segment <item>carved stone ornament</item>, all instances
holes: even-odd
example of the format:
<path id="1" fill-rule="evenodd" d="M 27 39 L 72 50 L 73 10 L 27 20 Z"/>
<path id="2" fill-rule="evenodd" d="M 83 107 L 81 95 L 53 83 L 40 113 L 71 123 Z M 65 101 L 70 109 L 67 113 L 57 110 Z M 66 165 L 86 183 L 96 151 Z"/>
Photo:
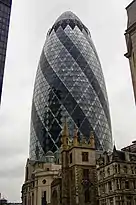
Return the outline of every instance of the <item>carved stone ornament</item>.
<path id="1" fill-rule="evenodd" d="M 97 160 L 97 164 L 100 165 L 104 165 L 104 159 L 105 158 L 101 157 Z"/>
<path id="2" fill-rule="evenodd" d="M 130 155 L 130 161 L 136 161 L 136 155 Z"/>

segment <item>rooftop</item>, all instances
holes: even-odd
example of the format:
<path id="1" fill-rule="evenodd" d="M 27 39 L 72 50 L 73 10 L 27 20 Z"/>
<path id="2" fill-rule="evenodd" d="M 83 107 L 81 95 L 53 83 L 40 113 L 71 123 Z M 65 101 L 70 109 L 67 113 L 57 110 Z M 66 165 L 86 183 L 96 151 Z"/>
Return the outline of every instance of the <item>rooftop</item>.
<path id="1" fill-rule="evenodd" d="M 57 19 L 55 23 L 56 23 L 62 20 L 71 19 L 80 21 L 80 20 L 74 13 L 70 11 L 65 11 L 67 12 L 62 13 L 58 19 Z"/>

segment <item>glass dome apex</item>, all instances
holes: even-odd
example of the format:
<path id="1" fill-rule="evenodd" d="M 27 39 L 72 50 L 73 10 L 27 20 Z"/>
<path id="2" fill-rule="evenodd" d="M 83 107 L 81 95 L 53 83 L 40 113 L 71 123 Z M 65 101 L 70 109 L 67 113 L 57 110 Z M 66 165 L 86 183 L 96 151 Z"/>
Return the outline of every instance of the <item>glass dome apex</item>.
<path id="1" fill-rule="evenodd" d="M 81 20 L 71 11 L 67 11 L 63 13 L 62 13 L 58 19 L 57 19 L 55 23 L 59 22 L 60 21 L 71 19 L 72 20 L 76 20 L 81 22 Z"/>
<path id="2" fill-rule="evenodd" d="M 61 27 L 64 31 L 65 29 L 68 25 L 70 26 L 72 30 L 77 26 L 80 30 L 81 32 L 85 31 L 87 35 L 90 35 L 90 33 L 86 26 L 82 23 L 82 22 L 74 13 L 70 11 L 65 11 L 67 12 L 62 13 L 60 16 L 55 22 L 50 30 L 49 29 L 48 36 L 49 34 L 49 37 L 52 32 L 53 31 L 57 32 L 57 31 L 61 25 Z"/>

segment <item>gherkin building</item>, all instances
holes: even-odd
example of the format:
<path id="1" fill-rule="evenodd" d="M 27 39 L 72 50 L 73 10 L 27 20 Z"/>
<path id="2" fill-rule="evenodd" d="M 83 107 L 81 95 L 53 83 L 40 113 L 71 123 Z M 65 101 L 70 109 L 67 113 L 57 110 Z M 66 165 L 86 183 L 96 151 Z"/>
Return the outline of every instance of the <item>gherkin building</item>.
<path id="1" fill-rule="evenodd" d="M 80 140 L 84 135 L 88 141 L 90 134 L 93 130 L 97 150 L 108 151 L 112 149 L 112 138 L 111 125 L 108 100 L 105 83 L 100 62 L 89 31 L 76 15 L 69 11 L 62 14 L 56 21 L 50 30 L 48 31 L 47 36 L 40 59 L 36 76 L 32 105 L 30 142 L 30 159 L 36 160 L 37 158 L 40 160 L 45 160 L 47 153 L 57 153 L 61 144 L 61 133 L 65 117 L 67 119 L 71 139 L 73 136 L 73 130 L 76 124 L 79 130 L 78 134 Z"/>

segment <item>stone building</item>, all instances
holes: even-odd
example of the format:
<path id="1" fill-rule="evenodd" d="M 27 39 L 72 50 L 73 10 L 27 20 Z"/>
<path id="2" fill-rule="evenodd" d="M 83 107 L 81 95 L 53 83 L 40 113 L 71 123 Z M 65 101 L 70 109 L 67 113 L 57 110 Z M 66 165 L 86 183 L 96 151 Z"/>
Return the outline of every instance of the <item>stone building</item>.
<path id="1" fill-rule="evenodd" d="M 136 155 L 135 153 L 127 152 L 116 150 L 115 145 L 112 153 L 107 153 L 105 152 L 102 156 L 101 155 L 97 161 L 97 169 L 98 189 L 98 193 L 99 205 L 136 205 Z"/>
<path id="2" fill-rule="evenodd" d="M 61 205 L 62 203 L 62 180 L 61 176 L 53 180 L 53 182 L 51 184 L 51 205 Z"/>
<path id="3" fill-rule="evenodd" d="M 61 139 L 60 157 L 59 161 L 55 159 L 54 155 L 50 150 L 46 155 L 46 162 L 42 162 L 37 160 L 35 161 L 28 159 L 26 167 L 26 171 L 25 182 L 22 188 L 22 197 L 23 205 L 93 205 L 136 205 L 136 163 L 135 140 L 132 145 L 126 147 L 121 150 L 117 150 L 115 146 L 112 152 L 101 152 L 96 150 L 95 145 L 95 139 L 93 134 L 91 131 L 89 140 L 87 142 L 84 136 L 79 138 L 78 131 L 76 126 L 72 137 L 70 139 L 68 125 L 65 119 L 65 121 Z"/>
<path id="4" fill-rule="evenodd" d="M 50 203 L 51 193 L 51 184 L 55 177 L 57 177 L 60 169 L 61 169 L 61 166 L 57 164 L 54 163 L 54 156 L 52 152 L 48 152 L 46 155 L 46 159 L 47 163 L 38 161 L 33 161 L 29 159 L 27 161 L 26 168 L 25 181 L 22 187 L 22 205 L 45 205 Z"/>
<path id="5" fill-rule="evenodd" d="M 94 137 L 92 133 L 91 133 L 90 137 L 89 142 L 87 142 L 85 137 L 83 137 L 81 141 L 79 141 L 78 136 L 78 132 L 76 128 L 75 127 L 75 131 L 72 142 L 70 142 L 68 129 L 67 124 L 66 122 L 64 128 L 62 135 L 61 159 L 62 163 L 61 177 L 59 177 L 53 181 L 51 185 L 52 193 L 52 205 L 77 205 L 75 204 L 82 205 L 96 205 L 97 203 L 97 192 L 96 181 L 97 183 L 96 174 L 96 153 L 95 148 Z"/>
<path id="6" fill-rule="evenodd" d="M 0 205 L 7 205 L 7 200 L 5 199 L 0 197 Z"/>
<path id="7" fill-rule="evenodd" d="M 126 9 L 127 10 L 128 20 L 127 29 L 125 34 L 127 47 L 127 53 L 124 55 L 129 59 L 131 72 L 132 80 L 134 91 L 135 101 L 136 99 L 136 0 L 133 0 L 128 6 Z"/>
<path id="8" fill-rule="evenodd" d="M 134 153 L 136 153 L 136 141 L 133 141 L 132 144 L 121 149 L 123 151 L 128 151 Z"/>

